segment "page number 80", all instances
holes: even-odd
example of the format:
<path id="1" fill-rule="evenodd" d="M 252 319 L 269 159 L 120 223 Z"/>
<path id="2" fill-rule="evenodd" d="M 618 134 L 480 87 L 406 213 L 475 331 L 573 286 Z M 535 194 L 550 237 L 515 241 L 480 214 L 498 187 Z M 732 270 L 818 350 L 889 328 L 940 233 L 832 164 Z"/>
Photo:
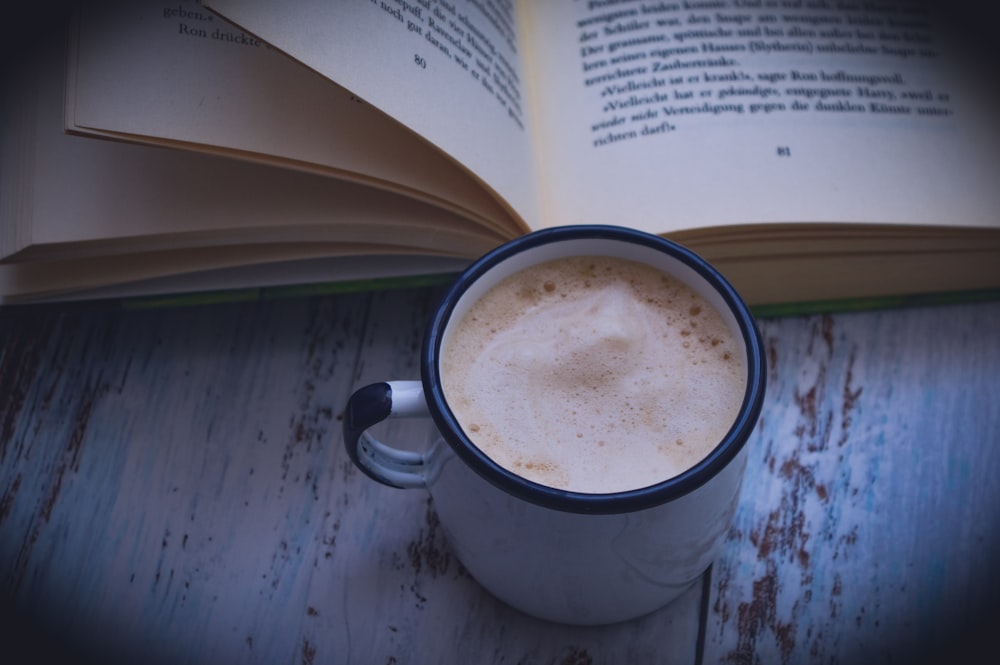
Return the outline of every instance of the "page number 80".
<path id="1" fill-rule="evenodd" d="M 419 67 L 426 70 L 427 65 L 426 60 L 418 54 L 414 54 L 414 63 Z"/>

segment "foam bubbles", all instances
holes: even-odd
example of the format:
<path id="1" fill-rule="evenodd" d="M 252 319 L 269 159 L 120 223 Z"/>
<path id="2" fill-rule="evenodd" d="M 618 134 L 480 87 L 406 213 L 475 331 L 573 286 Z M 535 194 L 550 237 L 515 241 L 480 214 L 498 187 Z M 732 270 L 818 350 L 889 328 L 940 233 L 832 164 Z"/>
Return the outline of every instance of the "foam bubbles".
<path id="1" fill-rule="evenodd" d="M 515 473 L 550 486 L 584 492 L 605 493 L 647 486 L 674 476 L 703 458 L 721 439 L 736 417 L 746 384 L 743 354 L 715 311 L 686 286 L 649 267 L 625 260 L 599 257 L 571 257 L 532 267 L 512 276 L 486 294 L 462 319 L 442 360 L 443 392 L 470 438 L 491 458 Z"/>

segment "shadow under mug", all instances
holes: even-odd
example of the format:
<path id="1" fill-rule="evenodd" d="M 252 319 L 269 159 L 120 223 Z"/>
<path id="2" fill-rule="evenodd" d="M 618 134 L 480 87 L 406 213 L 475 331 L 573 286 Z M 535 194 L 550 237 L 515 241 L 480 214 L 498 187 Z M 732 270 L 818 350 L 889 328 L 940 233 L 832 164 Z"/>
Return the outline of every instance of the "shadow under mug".
<path id="1" fill-rule="evenodd" d="M 549 228 L 520 237 L 486 254 L 464 271 L 443 297 L 426 330 L 421 355 L 421 379 L 380 382 L 358 389 L 347 402 L 343 428 L 345 445 L 353 463 L 371 479 L 397 488 L 424 488 L 430 492 L 444 532 L 460 561 L 477 581 L 502 601 L 533 616 L 562 623 L 588 625 L 613 623 L 644 615 L 669 603 L 695 583 L 717 556 L 734 514 L 746 460 L 746 442 L 755 427 L 765 395 L 766 371 L 762 339 L 748 307 L 721 274 L 699 256 L 672 241 L 624 227 L 584 225 Z M 727 434 L 707 456 L 680 474 L 653 485 L 620 492 L 597 494 L 568 491 L 529 481 L 498 464 L 473 444 L 455 417 L 442 390 L 439 361 L 452 329 L 470 305 L 505 277 L 531 265 L 563 257 L 586 255 L 612 256 L 643 262 L 679 279 L 714 306 L 742 345 L 746 358 L 746 386 L 742 407 Z M 441 437 L 423 453 L 399 449 L 376 440 L 366 429 L 388 417 L 431 417 Z"/>

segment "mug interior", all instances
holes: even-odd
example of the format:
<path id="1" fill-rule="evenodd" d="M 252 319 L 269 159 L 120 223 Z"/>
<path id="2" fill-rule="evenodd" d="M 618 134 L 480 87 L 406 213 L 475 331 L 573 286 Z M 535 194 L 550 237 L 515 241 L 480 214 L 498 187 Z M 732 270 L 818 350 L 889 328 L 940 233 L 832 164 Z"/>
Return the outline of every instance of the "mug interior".
<path id="1" fill-rule="evenodd" d="M 682 246 L 659 237 L 622 227 L 586 226 L 557 227 L 529 234 L 502 246 L 478 260 L 463 273 L 446 295 L 428 329 L 423 356 L 422 378 L 431 413 L 442 435 L 460 457 L 488 480 L 511 494 L 552 508 L 574 512 L 623 512 L 666 502 L 696 489 L 723 468 L 740 450 L 756 421 L 763 396 L 764 377 L 762 343 L 749 309 L 728 282 L 708 263 Z M 725 437 L 707 457 L 678 475 L 651 486 L 605 494 L 591 494 L 552 488 L 526 479 L 495 462 L 477 447 L 465 433 L 449 407 L 441 385 L 439 360 L 450 341 L 454 328 L 448 323 L 460 321 L 469 308 L 490 289 L 508 276 L 531 266 L 569 256 L 607 256 L 645 263 L 683 282 L 715 308 L 736 339 L 744 341 L 740 346 L 747 370 L 744 400 L 736 420 Z"/>

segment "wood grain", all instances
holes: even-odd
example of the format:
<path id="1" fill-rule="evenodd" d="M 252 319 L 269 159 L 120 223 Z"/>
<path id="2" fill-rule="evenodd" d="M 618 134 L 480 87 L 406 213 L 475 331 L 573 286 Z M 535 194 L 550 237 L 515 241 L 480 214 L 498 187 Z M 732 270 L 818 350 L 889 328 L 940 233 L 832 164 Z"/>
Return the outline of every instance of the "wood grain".
<path id="1" fill-rule="evenodd" d="M 960 646 L 950 642 L 988 617 L 1000 596 L 998 516 L 1000 509 L 1000 308 L 993 304 L 765 321 L 763 327 L 770 359 L 769 394 L 748 469 L 746 484 L 726 556 L 714 567 L 706 662 L 894 662 Z"/>
<path id="2" fill-rule="evenodd" d="M 738 514 L 724 553 L 704 582 L 669 607 L 636 621 L 594 629 L 557 626 L 523 616 L 484 593 L 453 556 L 426 492 L 383 488 L 354 470 L 340 438 L 341 409 L 351 390 L 371 381 L 416 377 L 422 327 L 441 291 L 431 288 L 153 310 L 129 310 L 97 304 L 0 309 L 0 590 L 6 615 L 3 638 L 39 654 L 61 649 L 62 662 L 227 663 L 710 663 L 893 662 L 939 647 L 991 609 L 998 595 L 1000 472 L 1000 303 L 763 320 L 770 363 L 768 398 L 756 435 Z M 423 420 L 396 420 L 381 426 L 380 436 L 414 449 L 425 446 L 433 432 Z"/>

